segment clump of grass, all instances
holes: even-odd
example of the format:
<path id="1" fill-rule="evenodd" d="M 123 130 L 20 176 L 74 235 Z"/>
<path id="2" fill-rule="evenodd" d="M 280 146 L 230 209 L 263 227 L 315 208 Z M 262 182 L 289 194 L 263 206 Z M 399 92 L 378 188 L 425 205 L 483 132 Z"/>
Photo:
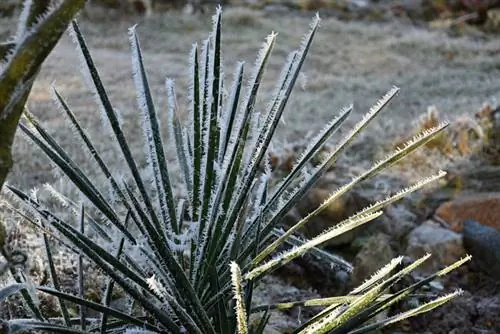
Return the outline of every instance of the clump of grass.
<path id="1" fill-rule="evenodd" d="M 345 261 L 317 248 L 321 244 L 380 216 L 384 207 L 443 176 L 445 172 L 439 172 L 368 207 L 334 227 L 309 240 L 300 240 L 293 234 L 334 201 L 361 182 L 378 174 L 441 133 L 447 124 L 443 123 L 424 131 L 338 189 L 319 207 L 285 232 L 278 225 L 285 215 L 319 180 L 348 146 L 398 93 L 399 88 L 392 87 L 326 156 L 315 164 L 310 162 L 353 111 L 352 105 L 345 107 L 310 143 L 294 164 L 292 170 L 276 186 L 270 187 L 271 169 L 268 148 L 319 26 L 320 18 L 315 17 L 298 50 L 291 52 L 276 83 L 273 96 L 261 113 L 255 108 L 263 74 L 278 36 L 274 32 L 267 37 L 248 75 L 244 63 L 237 63 L 233 77 L 228 85 L 222 61 L 221 9 L 213 17 L 213 31 L 200 47 L 194 44 L 190 55 L 189 120 L 181 121 L 173 80 L 166 79 L 167 115 L 166 137 L 159 120 L 159 113 L 152 97 L 136 27 L 129 30 L 134 80 L 143 127 L 147 172 L 141 171 L 122 130 L 120 117 L 112 105 L 78 25 L 74 21 L 70 30 L 79 49 L 84 71 L 119 151 L 116 156 L 124 163 L 120 176 L 113 173 L 59 91 L 53 88 L 55 102 L 68 118 L 77 138 L 108 182 L 104 184 L 95 183 L 32 114 L 26 111 L 20 129 L 36 144 L 85 196 L 89 204 L 79 204 L 54 191 L 53 195 L 76 213 L 74 221 L 66 221 L 50 210 L 33 193 L 29 194 L 9 185 L 8 190 L 26 209 L 25 218 L 42 231 L 50 271 L 51 285 L 35 286 L 21 276 L 16 276 L 17 284 L 0 290 L 0 301 L 21 290 L 34 319 L 11 319 L 2 323 L 8 334 L 30 329 L 62 333 L 114 332 L 139 333 L 265 333 L 270 310 L 300 306 L 325 306 L 324 310 L 297 328 L 295 333 L 363 333 L 427 311 L 444 303 L 458 295 L 460 291 L 432 300 L 416 309 L 367 325 L 368 320 L 412 293 L 431 280 L 444 275 L 469 259 L 464 259 L 392 295 L 388 291 L 405 276 L 426 260 L 426 256 L 407 266 L 401 265 L 402 257 L 396 258 L 360 286 L 345 296 L 273 305 L 253 305 L 253 290 L 261 278 L 306 252 L 313 252 L 325 260 L 346 267 Z M 78 294 L 69 294 L 62 291 L 52 255 L 52 243 L 47 236 L 53 236 L 78 257 Z M 99 303 L 85 299 L 83 261 L 89 261 L 101 269 L 108 278 Z M 59 318 L 49 320 L 39 308 L 36 291 L 56 296 L 62 313 Z M 171 162 L 166 159 L 166 142 L 174 146 L 181 175 L 181 185 L 172 183 Z M 127 297 L 126 310 L 111 305 L 113 292 L 118 285 Z M 68 304 L 79 305 L 79 315 L 71 317 Z M 277 247 L 289 245 L 284 252 L 276 254 Z M 98 216 L 88 211 L 88 205 L 98 212 Z M 258 315 L 258 321 L 249 321 L 249 317 Z"/>

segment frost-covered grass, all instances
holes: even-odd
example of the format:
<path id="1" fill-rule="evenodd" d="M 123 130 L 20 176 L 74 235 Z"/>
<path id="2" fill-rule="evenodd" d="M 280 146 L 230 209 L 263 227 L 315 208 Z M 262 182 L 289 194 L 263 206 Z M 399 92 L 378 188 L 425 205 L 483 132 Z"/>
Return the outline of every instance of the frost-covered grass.
<path id="1" fill-rule="evenodd" d="M 451 37 L 440 31 L 429 31 L 395 22 L 382 24 L 355 22 L 339 22 L 335 19 L 323 18 L 322 30 L 312 47 L 308 62 L 304 64 L 304 85 L 298 85 L 290 99 L 289 110 L 277 132 L 277 139 L 291 141 L 303 138 L 305 134 L 317 131 L 347 103 L 354 102 L 355 112 L 348 125 L 370 107 L 372 101 L 385 92 L 384 88 L 396 83 L 402 90 L 394 107 L 386 111 L 385 118 L 375 121 L 364 134 L 377 146 L 415 127 L 410 123 L 426 111 L 428 105 L 436 105 L 442 112 L 443 119 L 453 120 L 454 115 L 473 112 L 484 102 L 495 98 L 500 101 L 499 68 L 493 65 L 500 62 L 496 36 L 472 37 Z M 164 13 L 139 23 L 146 63 L 155 100 L 160 103 L 167 101 L 164 91 L 165 77 L 172 77 L 179 87 L 187 87 L 185 57 L 189 52 L 192 42 L 203 38 L 211 17 L 186 16 L 175 13 Z M 276 29 L 279 33 L 273 57 L 266 73 L 259 105 L 264 104 L 289 50 L 299 42 L 303 26 L 308 24 L 309 18 L 292 14 L 280 16 L 235 8 L 225 10 L 224 54 L 226 66 L 232 71 L 238 60 L 252 62 L 262 37 Z M 103 136 L 99 128 L 100 120 L 96 115 L 79 72 L 74 70 L 74 47 L 65 35 L 45 64 L 32 92 L 30 105 L 37 115 L 56 131 L 56 137 L 65 141 L 69 150 L 76 151 L 80 148 L 69 141 L 66 129 L 53 105 L 47 87 L 56 81 L 75 110 L 94 136 Z M 136 112 L 135 93 L 130 76 L 130 63 L 126 40 L 126 29 L 136 23 L 136 18 L 121 22 L 101 20 L 81 22 L 111 98 L 126 120 L 124 130 L 133 137 L 142 133 L 133 116 Z M 46 181 L 53 183 L 57 181 L 51 174 L 46 159 L 19 135 L 15 144 L 15 160 L 19 162 L 10 175 L 10 179 L 28 188 Z M 247 15 L 254 15 L 254 25 L 242 27 L 237 24 L 242 11 Z M 12 19 L 2 18 L 0 30 L 15 26 Z M 182 113 L 186 94 L 178 87 L 177 91 Z M 131 144 L 132 151 L 139 152 L 143 149 L 139 140 Z M 368 153 L 362 156 L 375 155 L 375 147 L 362 146 Z M 109 156 L 113 157 L 113 151 L 102 147 Z M 86 158 L 77 159 L 80 164 L 87 164 Z M 448 51 L 455 55 L 452 60 L 447 59 Z M 358 155 L 355 151 L 347 151 L 348 156 Z M 106 142 L 105 136 L 97 145 Z M 4 30 L 2 36 L 8 37 Z"/>
<path id="2" fill-rule="evenodd" d="M 32 114 L 27 111 L 20 129 L 52 162 L 63 175 L 60 179 L 80 190 L 81 198 L 49 186 L 40 191 L 22 191 L 14 183 L 7 187 L 13 202 L 19 204 L 23 221 L 46 233 L 43 240 L 50 272 L 50 285 L 38 286 L 20 276 L 15 277 L 17 283 L 0 291 L 0 300 L 21 290 L 34 319 L 11 319 L 5 324 L 12 333 L 19 329 L 38 329 L 68 333 L 125 329 L 126 333 L 172 332 L 209 333 L 264 333 L 268 317 L 267 311 L 250 324 L 250 316 L 268 308 L 282 308 L 276 305 L 253 305 L 252 300 L 254 287 L 264 276 L 306 252 L 313 252 L 324 260 L 340 266 L 349 265 L 337 257 L 315 248 L 327 241 L 380 216 L 385 206 L 442 177 L 445 173 L 439 172 L 406 189 L 399 190 L 310 240 L 300 240 L 292 234 L 335 200 L 361 182 L 378 174 L 421 146 L 445 129 L 446 123 L 425 131 L 372 165 L 336 191 L 318 208 L 286 232 L 279 228 L 280 220 L 319 180 L 353 141 L 397 95 L 399 88 L 392 87 L 334 144 L 335 148 L 316 164 L 309 163 L 352 113 L 352 105 L 341 109 L 300 155 L 290 174 L 274 187 L 270 187 L 271 169 L 268 159 L 268 149 L 283 115 L 319 27 L 319 17 L 313 18 L 309 32 L 301 39 L 297 37 L 298 50 L 288 53 L 278 76 L 271 80 L 272 89 L 264 86 L 264 74 L 276 44 L 277 33 L 268 34 L 251 65 L 239 62 L 230 77 L 222 55 L 221 11 L 217 10 L 209 38 L 190 47 L 187 76 L 188 87 L 179 99 L 174 79 L 166 79 L 162 104 L 154 100 L 149 78 L 144 56 L 135 27 L 129 29 L 132 64 L 133 93 L 136 104 L 137 136 L 123 131 L 129 121 L 110 98 L 78 25 L 73 23 L 71 33 L 77 47 L 86 83 L 90 89 L 99 129 L 104 135 L 93 138 L 79 120 L 80 113 L 70 107 L 56 84 L 52 89 L 55 105 L 69 121 L 67 139 L 60 141 Z M 459 291 L 433 300 L 405 313 L 368 325 L 367 321 L 436 277 L 441 276 L 465 262 L 468 257 L 389 296 L 389 289 L 429 257 L 425 256 L 409 266 L 401 266 L 402 257 L 396 258 L 347 296 L 316 301 L 326 308 L 296 329 L 296 333 L 345 333 L 352 330 L 362 333 L 432 309 L 457 296 Z M 78 294 L 67 294 L 59 288 L 59 274 L 55 269 L 51 235 L 65 245 L 78 259 Z M 85 300 L 84 282 L 89 279 L 84 272 L 84 262 L 92 262 L 108 278 L 98 302 Z M 48 322 L 37 301 L 36 290 L 57 297 L 61 311 L 58 323 Z M 115 285 L 120 287 L 130 308 L 126 311 L 110 305 Z M 63 205 L 63 213 L 53 209 L 41 194 L 48 190 L 48 198 Z M 80 313 L 76 320 L 70 319 L 69 304 L 79 305 Z M 175 173 L 165 151 L 170 151 L 176 161 Z M 63 147 L 68 142 L 75 146 L 78 156 Z M 132 150 L 130 143 L 143 145 L 141 150 Z M 89 317 L 88 308 L 98 312 L 98 317 Z M 81 165 L 72 156 L 89 161 Z M 100 154 L 106 146 L 112 153 Z M 275 253 L 283 245 L 287 251 Z M 259 105 L 260 98 L 268 102 Z"/>

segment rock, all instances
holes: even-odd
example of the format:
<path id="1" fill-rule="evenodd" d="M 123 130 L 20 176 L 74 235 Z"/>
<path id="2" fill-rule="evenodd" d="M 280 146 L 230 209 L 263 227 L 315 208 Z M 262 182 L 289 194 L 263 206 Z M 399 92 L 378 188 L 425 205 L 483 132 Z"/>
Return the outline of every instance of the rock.
<path id="1" fill-rule="evenodd" d="M 415 260 L 430 252 L 433 255 L 418 268 L 425 273 L 432 273 L 443 268 L 445 266 L 453 263 L 466 255 L 463 245 L 462 235 L 442 227 L 431 221 L 427 221 L 412 231 L 408 236 L 407 249 L 405 254 Z"/>
<path id="2" fill-rule="evenodd" d="M 254 287 L 253 306 L 269 305 L 281 302 L 300 301 L 319 298 L 322 297 L 309 289 L 304 289 L 298 288 L 273 275 L 268 275 L 263 277 L 259 284 Z M 320 307 L 306 307 L 302 308 L 299 307 L 281 311 L 273 309 L 270 313 L 271 317 L 265 332 L 273 334 L 276 333 L 291 333 L 303 322 L 308 320 L 322 310 Z M 258 319 L 260 314 L 253 314 L 250 319 L 250 324 Z"/>
<path id="3" fill-rule="evenodd" d="M 350 284 L 351 287 L 357 287 L 381 268 L 390 262 L 396 256 L 390 245 L 391 239 L 387 234 L 379 233 L 366 239 L 361 249 L 356 256 L 353 262 L 353 271 L 351 275 Z"/>
<path id="4" fill-rule="evenodd" d="M 401 240 L 407 236 L 416 226 L 417 216 L 406 208 L 405 205 L 399 204 L 387 206 L 385 214 L 381 218 L 382 223 L 379 228 L 385 233 L 392 237 L 390 238 L 397 241 Z"/>
<path id="5" fill-rule="evenodd" d="M 500 206 L 500 192 L 493 192 L 491 193 L 485 193 L 465 195 L 459 197 L 451 201 L 446 202 L 440 205 L 436 211 L 435 215 L 450 225 L 451 229 L 457 232 L 462 231 L 463 227 L 463 222 L 470 219 L 478 222 L 483 225 L 492 227 L 498 230 L 500 229 Z"/>
<path id="6" fill-rule="evenodd" d="M 302 231 L 306 237 L 311 238 L 332 227 L 343 220 L 353 215 L 371 203 L 369 201 L 355 192 L 351 192 L 342 196 L 331 204 L 304 226 Z M 332 186 L 332 190 L 321 188 L 315 188 L 297 205 L 297 209 L 301 216 L 305 217 L 325 201 L 336 188 Z M 327 242 L 324 246 L 335 246 L 349 243 L 359 234 L 360 228 L 353 230 Z"/>
<path id="7" fill-rule="evenodd" d="M 473 256 L 472 261 L 474 263 L 481 269 L 492 277 L 500 280 L 500 231 L 497 230 L 491 227 L 485 226 L 473 220 L 468 220 L 464 222 L 463 237 L 465 247 L 469 253 Z"/>

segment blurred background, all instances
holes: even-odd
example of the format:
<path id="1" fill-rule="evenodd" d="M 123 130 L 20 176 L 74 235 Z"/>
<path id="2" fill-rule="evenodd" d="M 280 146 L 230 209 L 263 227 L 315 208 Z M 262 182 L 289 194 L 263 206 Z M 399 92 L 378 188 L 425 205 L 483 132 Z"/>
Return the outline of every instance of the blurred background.
<path id="1" fill-rule="evenodd" d="M 311 11 L 318 11 L 324 15 L 333 15 L 342 19 L 353 19 L 386 20 L 396 17 L 402 17 L 415 21 L 428 22 L 435 25 L 443 25 L 448 26 L 464 24 L 483 26 L 487 29 L 499 31 L 499 13 L 500 1 L 496 0 L 400 0 L 396 1 L 374 0 L 226 0 L 222 1 L 216 0 L 89 0 L 84 15 L 91 17 L 97 11 L 105 10 L 107 15 L 112 18 L 118 18 L 131 15 L 143 15 L 147 16 L 153 13 L 175 10 L 182 10 L 188 13 L 205 12 L 207 5 L 220 4 L 226 6 L 242 6 L 254 9 L 268 10 Z M 21 6 L 22 0 L 3 0 L 0 4 L 0 16 L 13 16 Z"/>

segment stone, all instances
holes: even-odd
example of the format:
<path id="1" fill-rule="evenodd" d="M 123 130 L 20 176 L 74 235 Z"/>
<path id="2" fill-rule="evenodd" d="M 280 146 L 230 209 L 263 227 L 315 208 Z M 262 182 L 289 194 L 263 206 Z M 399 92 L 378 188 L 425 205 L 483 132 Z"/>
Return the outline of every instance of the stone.
<path id="1" fill-rule="evenodd" d="M 385 210 L 385 214 L 381 218 L 381 222 L 380 229 L 385 233 L 389 235 L 392 239 L 397 241 L 401 240 L 407 236 L 416 226 L 417 216 L 412 212 L 403 204 L 396 204 L 388 206 Z"/>
<path id="2" fill-rule="evenodd" d="M 281 302 L 300 301 L 320 298 L 320 295 L 310 289 L 303 289 L 295 287 L 284 280 L 273 275 L 265 275 L 254 288 L 253 299 L 253 306 L 270 305 Z M 276 334 L 281 333 L 291 333 L 302 323 L 308 320 L 323 309 L 320 307 L 297 307 L 292 309 L 282 310 L 272 310 L 270 313 L 271 317 L 264 333 Z M 262 316 L 262 312 L 250 316 L 250 324 L 254 324 Z"/>
<path id="3" fill-rule="evenodd" d="M 350 286 L 357 287 L 376 272 L 397 256 L 390 245 L 391 239 L 387 234 L 379 233 L 366 239 L 361 249 L 356 256 L 353 263 L 354 268 L 350 280 Z"/>
<path id="4" fill-rule="evenodd" d="M 466 255 L 463 245 L 463 239 L 461 234 L 455 232 L 440 226 L 432 221 L 426 221 L 411 232 L 408 236 L 406 253 L 413 261 L 429 253 L 433 255 L 419 267 L 419 271 L 426 273 L 432 273 L 441 269 L 446 266 L 455 262 Z"/>
<path id="5" fill-rule="evenodd" d="M 479 268 L 492 277 L 500 280 L 500 231 L 488 226 L 484 226 L 476 221 L 468 220 L 464 222 L 463 234 L 464 244 L 467 250 L 472 257 L 472 263 L 476 264 Z"/>
<path id="6" fill-rule="evenodd" d="M 458 232 L 462 231 L 463 227 L 463 222 L 467 220 L 474 220 L 483 225 L 492 227 L 498 230 L 500 229 L 500 206 L 500 192 L 492 192 L 488 193 L 481 193 L 464 195 L 460 196 L 453 200 L 441 204 L 435 212 L 435 216 L 447 223 L 453 231 Z"/>
<path id="7" fill-rule="evenodd" d="M 366 199 L 355 192 L 349 192 L 333 202 L 303 227 L 302 231 L 307 238 L 312 238 L 326 230 L 331 228 L 341 221 L 346 219 L 368 206 L 371 203 Z M 325 201 L 336 188 L 332 186 L 332 190 L 321 188 L 316 188 L 310 191 L 308 195 L 297 205 L 297 209 L 301 216 L 305 217 Z M 355 238 L 363 227 L 345 233 L 334 239 L 329 240 L 324 246 L 336 246 L 349 243 Z"/>

